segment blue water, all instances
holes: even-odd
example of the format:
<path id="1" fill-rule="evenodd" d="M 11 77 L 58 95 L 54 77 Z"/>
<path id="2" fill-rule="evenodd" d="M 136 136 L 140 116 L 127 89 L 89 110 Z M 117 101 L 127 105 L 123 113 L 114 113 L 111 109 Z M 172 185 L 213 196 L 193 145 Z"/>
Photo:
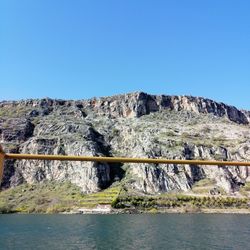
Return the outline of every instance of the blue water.
<path id="1" fill-rule="evenodd" d="M 0 215 L 0 249 L 16 249 L 20 250 L 25 249 L 41 249 L 45 250 L 54 249 L 141 249 L 145 250 L 150 249 L 197 249 L 201 250 L 210 249 L 250 249 L 250 215 L 219 215 L 189 214 L 133 215 L 26 215 L 15 215 Z"/>

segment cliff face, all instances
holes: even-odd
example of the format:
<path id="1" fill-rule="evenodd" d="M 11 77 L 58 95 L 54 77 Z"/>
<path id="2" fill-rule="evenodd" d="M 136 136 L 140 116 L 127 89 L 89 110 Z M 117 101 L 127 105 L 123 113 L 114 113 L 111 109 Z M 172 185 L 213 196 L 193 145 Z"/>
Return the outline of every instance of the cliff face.
<path id="1" fill-rule="evenodd" d="M 249 112 L 239 110 L 234 107 L 199 97 L 181 96 L 158 96 L 141 93 L 132 93 L 123 95 L 87 100 L 71 101 L 46 99 L 5 102 L 0 102 L 0 133 L 1 143 L 7 152 L 46 154 L 56 154 L 98 156 L 158 157 L 178 159 L 201 159 L 234 160 L 246 161 L 250 159 L 250 145 Z M 81 187 L 84 192 L 94 192 L 107 187 L 116 181 L 121 181 L 130 188 L 149 193 L 156 193 L 174 190 L 189 190 L 197 181 L 207 178 L 214 180 L 218 186 L 228 192 L 238 191 L 239 187 L 249 180 L 249 167 L 226 167 L 166 165 L 132 164 L 116 165 L 99 163 L 83 162 L 23 161 L 6 161 L 4 177 L 2 184 L 4 189 L 25 182 L 29 183 L 40 182 L 47 180 L 62 181 L 67 180 Z"/>
<path id="2" fill-rule="evenodd" d="M 104 115 L 114 118 L 121 117 L 140 117 L 144 115 L 149 114 L 153 112 L 161 111 L 166 109 L 178 111 L 183 110 L 189 111 L 197 113 L 202 113 L 206 114 L 210 113 L 216 116 L 221 117 L 226 116 L 230 120 L 240 124 L 249 124 L 247 113 L 238 110 L 234 107 L 230 106 L 207 99 L 199 97 L 185 96 L 172 96 L 160 95 L 162 96 L 149 95 L 145 93 L 139 92 L 140 93 L 129 94 L 117 96 L 102 98 L 85 101 L 83 105 L 84 109 L 88 109 L 93 112 Z"/>

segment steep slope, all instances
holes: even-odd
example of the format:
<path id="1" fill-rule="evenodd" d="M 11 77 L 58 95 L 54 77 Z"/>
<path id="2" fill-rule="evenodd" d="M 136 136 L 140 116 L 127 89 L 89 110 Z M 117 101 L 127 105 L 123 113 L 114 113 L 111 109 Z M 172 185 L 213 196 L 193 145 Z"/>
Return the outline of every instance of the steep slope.
<path id="1" fill-rule="evenodd" d="M 139 92 L 103 98 L 95 98 L 88 100 L 70 101 L 49 99 L 16 101 L 5 101 L 0 103 L 0 129 L 1 143 L 7 152 L 79 155 L 146 157 L 161 157 L 173 159 L 201 159 L 234 160 L 246 161 L 250 160 L 250 145 L 249 112 L 239 110 L 234 107 L 203 98 L 186 96 L 157 96 Z M 118 165 L 84 162 L 68 162 L 24 161 L 7 161 L 2 186 L 6 188 L 24 183 L 30 183 L 43 182 L 47 180 L 60 181 L 69 181 L 80 187 L 83 192 L 95 192 L 107 187 L 116 181 L 120 181 L 127 187 L 141 192 L 152 193 L 167 192 L 173 190 L 181 190 L 188 191 L 198 181 L 208 178 L 214 180 L 219 189 L 229 192 L 235 192 L 249 180 L 249 167 L 224 167 L 167 165 L 131 164 Z"/>

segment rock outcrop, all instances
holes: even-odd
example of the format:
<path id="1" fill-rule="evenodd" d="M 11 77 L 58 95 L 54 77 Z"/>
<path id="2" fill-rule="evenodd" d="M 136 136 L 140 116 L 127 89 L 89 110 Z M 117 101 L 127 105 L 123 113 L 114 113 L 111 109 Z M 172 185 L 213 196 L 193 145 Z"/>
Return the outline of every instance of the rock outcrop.
<path id="1" fill-rule="evenodd" d="M 234 107 L 208 99 L 200 97 L 185 96 L 151 95 L 141 92 L 126 94 L 109 97 L 95 98 L 89 100 L 69 101 L 46 98 L 39 100 L 33 100 L 33 99 L 21 101 L 4 101 L 0 103 L 0 108 L 23 108 L 27 107 L 31 110 L 27 115 L 32 117 L 42 115 L 47 115 L 51 112 L 57 111 L 62 109 L 63 106 L 68 113 L 77 114 L 80 116 L 85 116 L 92 113 L 107 116 L 112 118 L 127 117 L 140 117 L 147 114 L 167 109 L 178 111 L 183 110 L 189 111 L 197 113 L 212 114 L 219 117 L 225 117 L 234 122 L 241 124 L 249 124 L 249 111 L 241 111 Z"/>
<path id="2" fill-rule="evenodd" d="M 197 159 L 236 160 L 245 161 L 250 159 L 250 147 L 249 112 L 239 110 L 234 107 L 199 97 L 183 96 L 151 95 L 140 92 L 101 98 L 95 98 L 88 100 L 56 100 L 47 98 L 39 100 L 7 101 L 0 102 L 0 133 L 1 143 L 7 152 L 47 154 L 106 156 L 150 157 L 177 159 Z M 31 183 L 49 180 L 63 181 L 68 180 L 82 188 L 83 192 L 94 192 L 107 187 L 115 181 L 121 181 L 133 189 L 148 193 L 154 193 L 167 192 L 173 190 L 189 190 L 197 181 L 207 178 L 215 180 L 218 186 L 228 192 L 234 192 L 249 179 L 249 167 L 226 167 L 196 166 L 137 164 L 112 165 L 105 163 L 77 162 L 23 161 L 6 161 L 3 183 L 2 188 L 18 185 L 24 182 Z"/>

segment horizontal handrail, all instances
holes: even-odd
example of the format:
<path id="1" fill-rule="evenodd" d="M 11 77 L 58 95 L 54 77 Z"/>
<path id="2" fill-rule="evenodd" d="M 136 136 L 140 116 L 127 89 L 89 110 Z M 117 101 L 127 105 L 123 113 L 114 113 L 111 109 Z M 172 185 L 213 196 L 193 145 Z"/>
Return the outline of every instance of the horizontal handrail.
<path id="1" fill-rule="evenodd" d="M 186 160 L 176 159 L 154 158 L 137 158 L 117 157 L 113 157 L 91 156 L 81 156 L 59 155 L 52 155 L 30 154 L 21 154 L 5 153 L 0 149 L 0 185 L 3 177 L 4 165 L 4 159 L 23 160 L 48 160 L 71 161 L 85 161 L 98 162 L 121 163 L 138 163 L 161 164 L 173 164 L 196 165 L 200 165 L 221 166 L 250 166 L 250 162 L 226 161 L 201 160 Z"/>
<path id="2" fill-rule="evenodd" d="M 140 163 L 163 164 L 173 164 L 196 165 L 203 165 L 224 166 L 250 166 L 250 162 L 225 161 L 202 160 L 184 160 L 176 159 L 154 158 L 138 158 L 116 157 L 112 157 L 90 156 L 81 156 L 59 155 L 52 155 L 30 154 L 16 154 L 6 153 L 4 156 L 5 159 L 14 159 L 18 160 L 22 159 L 31 160 L 48 160 L 71 161 L 86 161 L 99 162 L 122 163 Z"/>

